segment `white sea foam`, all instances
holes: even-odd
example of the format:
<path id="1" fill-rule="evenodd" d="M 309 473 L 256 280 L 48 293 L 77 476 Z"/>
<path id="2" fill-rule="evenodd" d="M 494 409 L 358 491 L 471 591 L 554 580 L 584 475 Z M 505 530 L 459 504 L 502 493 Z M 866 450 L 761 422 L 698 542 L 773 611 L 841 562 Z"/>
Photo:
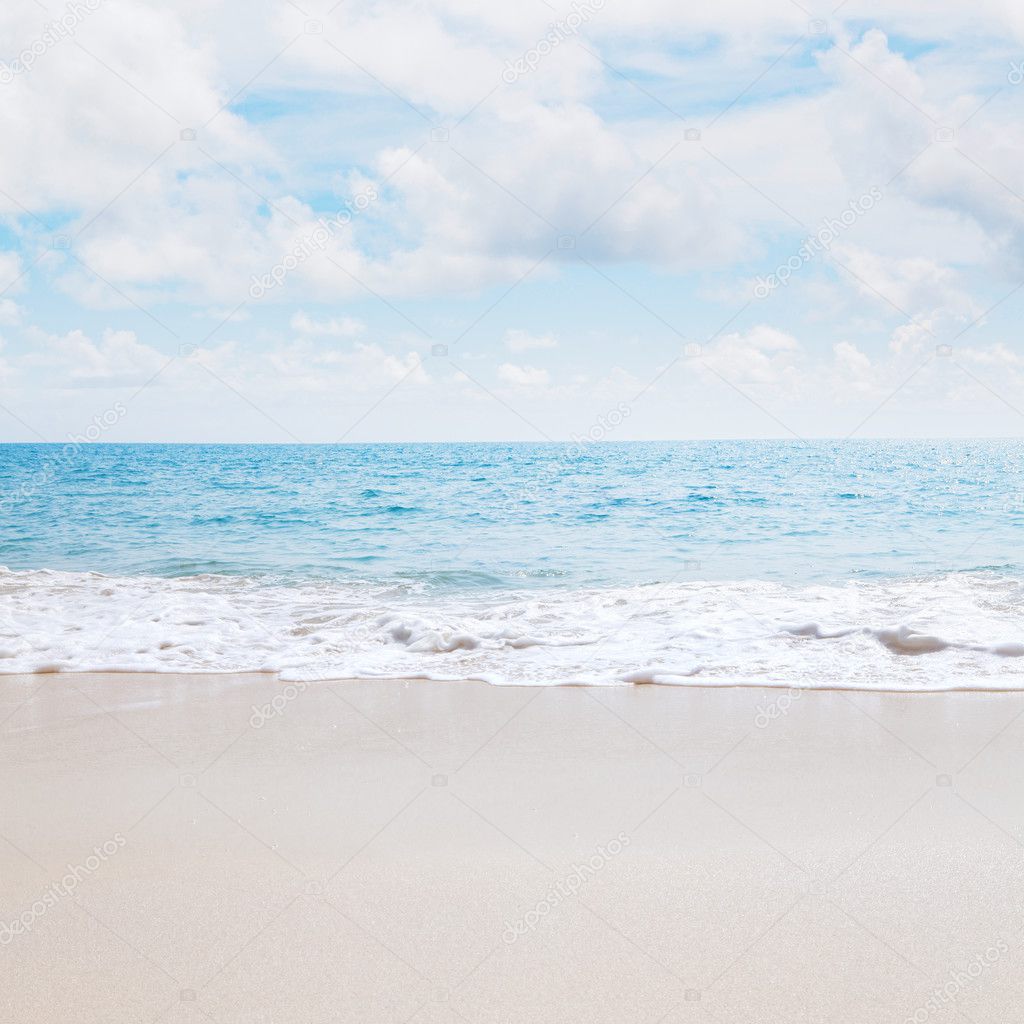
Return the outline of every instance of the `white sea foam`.
<path id="1" fill-rule="evenodd" d="M 220 672 L 273 671 L 288 679 L 383 677 L 484 680 L 496 684 L 596 684 L 763 685 L 908 690 L 967 688 L 1024 689 L 1024 583 L 988 572 L 798 588 L 767 582 L 712 582 L 564 590 L 434 593 L 413 585 L 314 583 L 281 587 L 239 577 L 211 576 L 171 579 L 0 570 L 0 673 L 71 671 Z"/>

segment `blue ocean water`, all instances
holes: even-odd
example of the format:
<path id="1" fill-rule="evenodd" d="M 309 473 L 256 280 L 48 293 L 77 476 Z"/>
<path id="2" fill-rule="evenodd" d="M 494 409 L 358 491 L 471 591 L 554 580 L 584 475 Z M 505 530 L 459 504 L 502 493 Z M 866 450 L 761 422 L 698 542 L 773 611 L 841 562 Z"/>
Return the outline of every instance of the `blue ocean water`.
<path id="1" fill-rule="evenodd" d="M 179 577 L 208 573 L 302 579 L 416 579 L 438 587 L 535 587 L 622 584 L 682 579 L 815 581 L 987 568 L 1017 573 L 1024 564 L 1024 464 L 1020 442 L 938 441 L 715 442 L 592 444 L 462 444 L 295 446 L 169 445 L 0 445 L 0 562 L 13 569 L 49 569 Z"/>
<path id="2" fill-rule="evenodd" d="M 922 690 L 967 687 L 1024 688 L 1024 468 L 1019 441 L 715 442 L 664 443 L 351 445 L 332 446 L 0 445 L 0 628 L 0 672 L 111 670 L 200 672 L 269 671 L 304 679 L 374 676 L 483 679 L 495 683 L 691 683 Z"/>

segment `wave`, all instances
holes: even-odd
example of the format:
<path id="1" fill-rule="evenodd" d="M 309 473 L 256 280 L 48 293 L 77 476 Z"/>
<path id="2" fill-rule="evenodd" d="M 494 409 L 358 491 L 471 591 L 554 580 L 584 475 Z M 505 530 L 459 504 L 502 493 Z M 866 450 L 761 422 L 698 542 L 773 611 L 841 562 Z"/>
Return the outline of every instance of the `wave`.
<path id="1" fill-rule="evenodd" d="M 42 570 L 19 572 L 0 569 L 0 673 L 111 671 L 200 673 L 273 672 L 292 680 L 368 677 L 484 680 L 499 685 L 737 685 L 913 691 L 956 689 L 1024 689 L 1024 581 L 998 572 L 953 573 L 910 579 L 859 581 L 837 586 L 791 586 L 761 581 L 681 583 L 533 590 L 436 590 L 420 579 L 353 583 L 318 582 L 284 585 L 264 579 L 208 574 L 185 578 L 121 577 Z"/>

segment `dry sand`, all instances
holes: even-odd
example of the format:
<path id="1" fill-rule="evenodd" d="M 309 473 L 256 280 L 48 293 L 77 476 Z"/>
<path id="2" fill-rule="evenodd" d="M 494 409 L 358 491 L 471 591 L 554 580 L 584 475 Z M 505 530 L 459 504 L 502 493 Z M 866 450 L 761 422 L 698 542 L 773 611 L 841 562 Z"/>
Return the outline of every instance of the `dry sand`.
<path id="1" fill-rule="evenodd" d="M 272 678 L 81 675 L 0 678 L 0 1022 L 310 1024 L 350 1022 L 616 1024 L 961 1021 L 1004 1024 L 1024 1016 L 1024 849 L 1024 693 L 887 694 L 807 692 L 794 701 L 779 690 L 678 688 L 536 689 L 399 681 L 316 683 L 294 691 Z M 271 716 L 252 712 L 278 696 Z"/>

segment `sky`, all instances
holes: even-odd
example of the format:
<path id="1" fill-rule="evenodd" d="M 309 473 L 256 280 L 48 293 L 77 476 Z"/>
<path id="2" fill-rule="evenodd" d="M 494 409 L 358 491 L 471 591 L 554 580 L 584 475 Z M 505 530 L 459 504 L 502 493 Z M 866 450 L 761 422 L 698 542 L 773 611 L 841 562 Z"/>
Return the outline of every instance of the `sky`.
<path id="1" fill-rule="evenodd" d="M 1024 417 L 1024 6 L 1014 0 L 827 0 L 724 0 L 708 5 L 665 0 L 519 0 L 513 5 L 464 0 L 84 1 L 8 0 L 0 19 L 0 441 L 314 442 L 819 437 L 1021 436 Z"/>

